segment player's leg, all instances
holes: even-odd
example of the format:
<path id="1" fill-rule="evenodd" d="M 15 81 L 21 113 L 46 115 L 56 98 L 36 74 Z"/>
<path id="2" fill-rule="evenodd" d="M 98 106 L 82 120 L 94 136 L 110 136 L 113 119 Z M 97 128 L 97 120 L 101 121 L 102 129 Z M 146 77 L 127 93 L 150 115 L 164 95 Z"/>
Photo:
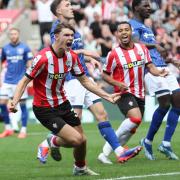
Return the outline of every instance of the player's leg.
<path id="1" fill-rule="evenodd" d="M 118 139 L 113 128 L 112 127 L 110 123 L 107 119 L 107 114 L 101 101 L 96 100 L 91 106 L 89 106 L 90 111 L 93 113 L 98 122 L 98 128 L 100 132 L 100 133 L 105 140 L 109 143 L 113 150 L 116 155 L 119 162 L 123 162 L 126 161 L 131 158 L 138 154 L 141 149 L 140 147 L 136 147 L 135 149 L 128 150 L 123 148 L 120 144 Z M 88 93 L 90 98 L 92 93 Z M 93 103 L 92 99 L 91 100 Z M 127 150 L 127 155 L 126 153 Z"/>
<path id="2" fill-rule="evenodd" d="M 65 84 L 65 88 L 67 95 L 68 98 L 74 110 L 76 116 L 78 116 L 81 121 L 82 117 L 82 110 L 84 105 L 85 93 L 86 90 L 80 83 L 77 79 L 72 79 L 74 80 L 66 81 Z M 82 146 L 75 147 L 73 152 L 75 161 L 73 170 L 73 174 L 76 175 L 81 175 L 81 171 L 82 169 L 82 173 L 87 173 L 86 162 L 85 163 L 86 151 L 86 139 L 84 135 L 83 130 L 81 126 L 77 126 L 79 127 L 75 127 L 78 131 L 79 132 L 81 133 L 85 140 L 84 141 L 81 145 Z M 72 90 L 73 88 L 73 92 Z"/>
<path id="3" fill-rule="evenodd" d="M 18 136 L 18 138 L 26 138 L 27 134 L 27 128 L 28 116 L 28 112 L 26 104 L 26 100 L 24 99 L 20 101 L 21 115 L 22 126 L 20 132 Z"/>
<path id="4" fill-rule="evenodd" d="M 155 94 L 159 104 L 159 107 L 154 111 L 151 123 L 149 129 L 145 138 L 141 139 L 141 143 L 143 146 L 145 151 L 145 155 L 147 159 L 152 160 L 156 159 L 155 158 L 153 154 L 152 147 L 152 143 L 155 135 L 159 129 L 162 123 L 163 119 L 168 111 L 170 106 L 170 99 L 171 101 L 170 91 L 169 89 L 166 81 L 165 78 L 160 77 L 156 77 L 148 73 L 145 77 L 145 79 L 146 85 L 151 96 Z M 161 87 L 158 85 L 161 84 Z"/>
<path id="5" fill-rule="evenodd" d="M 101 102 L 99 98 L 99 100 L 94 102 L 94 104 L 92 104 L 89 108 L 89 109 L 95 117 L 100 125 L 102 121 L 103 122 L 105 122 L 101 120 L 105 120 L 108 119 L 107 116 L 107 114 L 104 108 L 104 107 Z M 105 156 L 104 154 L 100 154 L 98 157 L 99 160 L 102 161 L 107 164 L 112 164 L 111 160 L 107 157 L 109 156 Z M 107 150 L 108 154 L 112 154 L 110 153 L 113 152 L 113 150 L 111 146 L 110 146 L 108 142 L 106 142 L 108 145 L 106 149 L 106 152 Z"/>
<path id="6" fill-rule="evenodd" d="M 21 109 L 19 103 L 18 103 L 16 107 L 17 111 L 18 112 L 14 113 L 10 112 L 9 115 L 11 123 L 12 128 L 15 133 L 19 133 L 19 122 L 21 118 L 21 112 L 22 114 Z"/>
<path id="7" fill-rule="evenodd" d="M 20 103 L 21 115 L 21 123 L 22 121 L 21 125 L 20 134 L 19 132 L 18 138 L 26 138 L 27 134 L 27 128 L 28 116 L 28 112 L 26 102 L 26 100 L 28 97 L 27 89 L 26 89 L 23 94 L 22 96 L 19 105 Z M 15 92 L 16 86 L 16 84 L 13 88 L 13 92 Z"/>
<path id="8" fill-rule="evenodd" d="M 171 140 L 177 126 L 180 113 L 180 89 L 178 83 L 176 79 L 173 75 L 169 75 L 167 78 L 167 81 L 168 83 L 171 88 L 172 92 L 171 97 L 171 102 L 172 106 L 169 112 L 167 119 L 167 123 L 165 131 L 164 138 L 161 144 L 158 149 L 159 151 L 163 153 L 170 159 L 177 160 L 179 159 L 176 154 L 172 151 L 171 144 Z"/>
<path id="9" fill-rule="evenodd" d="M 99 122 L 104 121 L 108 119 L 107 114 L 100 98 L 100 97 L 86 90 L 85 104 L 86 106 L 92 113 L 95 117 L 95 119 Z M 110 160 L 107 155 L 106 157 L 102 152 L 98 157 L 98 159 L 104 163 L 108 164 L 112 164 L 111 160 Z M 108 154 L 111 154 L 113 151 L 112 147 L 110 146 L 108 142 L 106 142 L 107 146 L 106 151 Z"/>
<path id="10" fill-rule="evenodd" d="M 81 85 L 79 81 L 75 79 L 69 81 L 65 81 L 64 88 L 66 92 L 67 97 L 79 118 L 81 119 L 82 115 L 82 111 L 84 100 L 85 92 L 85 88 Z M 45 139 L 39 144 L 38 148 L 37 159 L 41 160 L 39 161 L 43 160 L 43 163 L 47 162 L 49 146 L 47 142 L 47 139 Z M 53 159 L 57 161 L 59 161 L 61 160 L 61 156 L 58 148 L 57 147 L 54 151 L 53 155 L 54 155 Z M 84 150 L 85 150 L 85 148 L 81 149 Z M 72 90 L 73 88 L 73 92 Z M 84 153 L 86 153 L 85 151 Z M 52 134 L 51 135 L 52 137 Z"/>
<path id="11" fill-rule="evenodd" d="M 82 134 L 84 140 L 82 144 L 79 146 L 74 148 L 74 158 L 75 160 L 73 170 L 73 174 L 76 175 L 100 175 L 96 173 L 87 167 L 87 164 L 85 158 L 86 160 L 86 138 L 83 132 L 82 126 L 78 126 L 74 128 L 80 133 L 81 134 Z"/>
<path id="12" fill-rule="evenodd" d="M 116 132 L 117 137 L 119 138 L 119 142 L 123 145 L 127 143 L 127 142 L 130 138 L 135 132 L 141 121 L 141 112 L 140 112 L 138 104 L 134 96 L 133 96 L 129 94 L 127 95 L 123 95 L 119 101 L 117 102 L 118 106 L 123 114 L 127 117 L 121 124 Z M 110 154 L 112 150 L 110 147 L 109 143 L 106 142 L 106 143 L 103 148 L 103 152 L 99 155 L 98 159 L 102 162 L 104 163 L 106 162 L 103 162 L 104 157 L 108 157 Z M 144 106 L 144 102 L 143 100 L 143 104 Z M 134 111 L 135 108 L 135 113 Z"/>
<path id="13" fill-rule="evenodd" d="M 62 106 L 57 108 L 53 110 L 52 112 L 50 108 L 43 108 L 33 107 L 33 110 L 38 120 L 46 127 L 52 131 L 54 135 L 49 135 L 47 139 L 49 147 L 50 147 L 54 154 L 54 149 L 58 149 L 60 146 L 67 147 L 74 147 L 79 145 L 83 143 L 83 139 L 81 134 L 77 132 L 74 128 L 67 124 L 66 123 L 64 120 L 64 116 L 68 113 L 71 117 L 73 112 L 69 108 L 69 104 L 68 102 L 64 102 Z M 74 123 L 73 126 L 77 126 L 80 125 L 80 121 L 76 116 L 77 120 L 75 123 L 73 119 L 72 122 Z M 72 135 L 71 133 L 76 133 Z M 43 142 L 46 146 L 47 144 Z M 66 114 L 63 113 L 66 112 Z M 80 144 L 79 142 L 80 140 Z"/>
<path id="14" fill-rule="evenodd" d="M 117 130 L 118 131 L 116 131 L 120 141 L 124 146 L 132 136 L 133 135 L 135 134 L 137 128 L 140 124 L 142 122 L 142 118 L 144 113 L 144 109 L 145 103 L 144 99 L 140 99 L 130 94 L 127 96 L 128 95 L 123 96 L 122 100 L 118 101 L 118 106 L 120 110 L 124 115 L 126 118 L 121 124 Z"/>
<path id="15" fill-rule="evenodd" d="M 12 92 L 10 85 L 3 83 L 2 88 L 1 86 L 0 101 L 0 107 L 2 112 L 2 116 L 5 124 L 5 130 L 0 134 L 0 138 L 5 138 L 3 137 L 11 136 L 13 133 L 13 131 L 11 127 L 9 113 L 7 108 L 7 104 L 9 97 L 10 94 L 11 96 Z"/>
<path id="16" fill-rule="evenodd" d="M 169 95 L 164 95 L 157 98 L 159 105 L 159 106 L 155 111 L 153 115 L 151 123 L 147 134 L 145 138 L 141 139 L 141 144 L 143 145 L 145 152 L 145 156 L 150 160 L 155 160 L 155 159 L 152 148 L 152 143 L 155 135 L 159 129 L 162 123 L 163 119 L 168 111 L 170 102 L 170 95 L 168 94 Z"/>
<path id="17" fill-rule="evenodd" d="M 126 118 L 120 125 L 116 131 L 117 137 L 118 135 L 119 140 L 122 145 L 126 145 L 126 144 L 131 137 L 135 134 L 138 127 L 142 121 L 142 117 L 144 112 L 144 109 L 145 101 L 132 95 L 133 94 L 126 94 L 121 97 L 121 98 L 117 103 L 120 110 L 124 115 Z"/>
<path id="18" fill-rule="evenodd" d="M 85 98 L 85 94 L 86 90 L 80 83 L 76 78 L 65 83 L 65 88 L 67 95 L 68 98 L 74 110 L 75 116 L 78 116 L 81 121 L 82 118 L 82 111 L 84 104 Z M 84 141 L 83 142 L 80 146 L 76 147 L 75 147 L 73 152 L 75 161 L 73 170 L 73 174 L 76 175 L 98 175 L 98 174 L 88 168 L 85 160 L 86 156 L 86 140 L 85 136 L 83 132 L 82 126 L 78 126 L 74 128 L 84 137 Z M 72 90 L 73 88 L 73 92 Z M 68 117 L 67 119 L 69 119 Z"/>

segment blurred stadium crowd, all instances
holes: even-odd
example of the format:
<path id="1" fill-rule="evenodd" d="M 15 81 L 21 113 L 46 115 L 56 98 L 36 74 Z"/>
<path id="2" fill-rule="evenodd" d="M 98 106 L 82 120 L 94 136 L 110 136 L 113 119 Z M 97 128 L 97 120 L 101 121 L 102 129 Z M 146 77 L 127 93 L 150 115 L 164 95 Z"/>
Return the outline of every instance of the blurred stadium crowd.
<path id="1" fill-rule="evenodd" d="M 108 52 L 113 48 L 119 44 L 116 37 L 116 25 L 121 21 L 127 21 L 132 17 L 131 4 L 131 0 L 71 0 L 74 9 L 75 15 L 75 19 L 76 27 L 77 31 L 81 34 L 84 41 L 84 45 L 85 49 L 96 51 L 101 57 L 101 61 L 103 65 Z M 168 58 L 172 58 L 180 61 L 180 1 L 176 0 L 152 0 L 152 13 L 151 18 L 147 19 L 145 23 L 148 26 L 152 28 L 157 38 L 157 42 L 167 49 L 168 53 Z M 33 47 L 32 50 L 35 53 L 40 49 L 49 45 L 50 44 L 50 40 L 48 32 L 50 31 L 51 25 L 55 17 L 51 13 L 49 8 L 52 0 L 27 0 L 23 1 L 11 0 L 0 0 L 0 7 L 3 9 L 17 9 L 21 8 L 30 9 L 31 15 L 32 24 L 39 23 L 41 47 Z M 100 73 L 98 69 L 90 64 L 88 64 L 89 71 L 94 79 L 102 86 L 106 86 L 101 80 Z M 180 83 L 180 75 L 179 71 L 176 67 L 169 63 L 170 68 Z"/>

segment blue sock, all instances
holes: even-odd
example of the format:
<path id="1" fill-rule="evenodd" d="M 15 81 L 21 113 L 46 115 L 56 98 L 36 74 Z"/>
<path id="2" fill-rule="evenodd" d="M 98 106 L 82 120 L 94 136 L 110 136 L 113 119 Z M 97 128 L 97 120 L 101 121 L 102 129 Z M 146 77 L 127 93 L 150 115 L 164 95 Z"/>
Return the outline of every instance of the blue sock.
<path id="1" fill-rule="evenodd" d="M 20 104 L 21 109 L 22 113 L 21 117 L 22 121 L 22 127 L 26 127 L 27 125 L 28 117 L 28 113 L 27 109 L 26 104 Z"/>
<path id="2" fill-rule="evenodd" d="M 10 122 L 9 113 L 6 105 L 4 104 L 0 104 L 1 112 L 2 110 L 1 114 L 5 124 L 10 124 Z"/>
<path id="3" fill-rule="evenodd" d="M 160 126 L 163 120 L 163 119 L 168 111 L 169 108 L 162 108 L 158 107 L 155 111 L 153 115 L 153 116 L 149 130 L 146 137 L 149 141 L 153 141 L 154 137 Z"/>
<path id="4" fill-rule="evenodd" d="M 98 125 L 99 130 L 104 139 L 110 144 L 113 150 L 114 150 L 118 147 L 120 146 L 119 140 L 118 139 L 112 127 L 111 128 L 111 123 L 110 125 L 109 121 L 104 121 L 106 122 L 100 122 Z"/>
<path id="5" fill-rule="evenodd" d="M 164 136 L 164 141 L 166 141 L 170 142 L 175 130 L 178 123 L 178 119 L 180 114 L 180 108 L 176 108 L 172 107 L 168 115 L 166 128 Z"/>

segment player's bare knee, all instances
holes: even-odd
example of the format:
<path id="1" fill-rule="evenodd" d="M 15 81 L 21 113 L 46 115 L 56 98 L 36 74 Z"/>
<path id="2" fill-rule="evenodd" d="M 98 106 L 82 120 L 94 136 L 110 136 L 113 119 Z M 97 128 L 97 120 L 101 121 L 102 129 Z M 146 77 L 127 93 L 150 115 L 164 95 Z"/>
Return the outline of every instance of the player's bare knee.
<path id="1" fill-rule="evenodd" d="M 81 143 L 85 144 L 87 141 L 87 139 L 85 135 L 83 133 L 82 138 L 83 138 L 83 142 Z"/>
<path id="2" fill-rule="evenodd" d="M 84 139 L 82 135 L 80 134 L 75 136 L 71 139 L 71 143 L 74 147 L 79 146 L 84 142 Z"/>
<path id="3" fill-rule="evenodd" d="M 107 120 L 108 118 L 106 111 L 102 111 L 98 113 L 96 117 L 97 121 L 99 122 Z"/>

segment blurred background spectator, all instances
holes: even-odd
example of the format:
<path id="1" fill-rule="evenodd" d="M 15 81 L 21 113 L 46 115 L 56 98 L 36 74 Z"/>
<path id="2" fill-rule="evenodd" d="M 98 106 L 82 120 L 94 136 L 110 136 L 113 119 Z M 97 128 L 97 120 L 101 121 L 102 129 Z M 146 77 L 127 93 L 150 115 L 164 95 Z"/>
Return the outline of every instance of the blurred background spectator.
<path id="1" fill-rule="evenodd" d="M 43 35 L 46 33 L 50 33 L 51 28 L 53 20 L 53 14 L 51 13 L 50 6 L 53 0 L 36 0 L 35 4 L 37 9 L 38 20 L 40 31 L 41 42 L 43 45 Z"/>

